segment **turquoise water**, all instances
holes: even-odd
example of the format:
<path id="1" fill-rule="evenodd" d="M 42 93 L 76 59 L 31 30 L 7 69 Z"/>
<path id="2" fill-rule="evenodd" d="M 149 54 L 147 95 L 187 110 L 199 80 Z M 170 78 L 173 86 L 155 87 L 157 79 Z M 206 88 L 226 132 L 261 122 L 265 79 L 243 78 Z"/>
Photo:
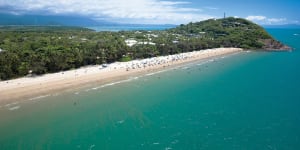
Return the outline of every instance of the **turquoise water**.
<path id="1" fill-rule="evenodd" d="M 191 64 L 155 74 L 136 78 L 102 88 L 87 87 L 77 91 L 70 91 L 47 97 L 0 107 L 0 150 L 23 149 L 56 149 L 115 150 L 119 149 L 138 150 L 142 149 L 157 150 L 193 150 L 208 149 L 213 150 L 226 149 L 230 150 L 235 149 L 300 149 L 300 51 L 300 36 L 295 34 L 300 34 L 300 30 L 296 29 L 291 30 L 285 29 L 272 29 L 267 30 L 278 39 L 295 48 L 294 52 L 245 52 L 221 58 Z"/>

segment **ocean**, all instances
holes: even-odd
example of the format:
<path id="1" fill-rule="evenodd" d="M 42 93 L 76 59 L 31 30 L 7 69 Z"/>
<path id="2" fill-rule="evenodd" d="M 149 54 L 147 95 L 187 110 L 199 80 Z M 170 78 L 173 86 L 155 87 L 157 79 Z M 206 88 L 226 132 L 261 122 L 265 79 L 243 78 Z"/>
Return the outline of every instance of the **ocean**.
<path id="1" fill-rule="evenodd" d="M 246 149 L 273 150 L 278 149 L 291 150 L 300 149 L 300 51 L 300 29 L 267 29 L 271 34 L 279 40 L 295 49 L 291 52 L 276 52 L 250 51 L 192 63 L 167 70 L 142 76 L 132 77 L 128 80 L 109 84 L 88 86 L 76 91 L 71 89 L 65 92 L 52 95 L 47 95 L 26 101 L 0 106 L 0 150 L 33 149 L 48 149 L 63 150 L 67 149 L 100 150 L 116 150 L 120 149 L 127 150 L 219 150 Z"/>

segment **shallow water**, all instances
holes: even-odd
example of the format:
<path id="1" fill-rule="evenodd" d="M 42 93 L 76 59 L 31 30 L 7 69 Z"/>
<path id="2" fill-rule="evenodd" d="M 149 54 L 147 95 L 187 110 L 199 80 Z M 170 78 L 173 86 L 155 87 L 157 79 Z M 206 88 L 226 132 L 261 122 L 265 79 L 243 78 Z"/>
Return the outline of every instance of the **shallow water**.
<path id="1" fill-rule="evenodd" d="M 244 52 L 233 55 L 190 64 L 161 72 L 132 78 L 121 82 L 84 88 L 80 90 L 41 96 L 31 100 L 0 106 L 0 150 L 19 149 L 129 149 L 161 149 L 165 150 L 180 149 L 300 149 L 300 71 L 299 67 L 300 63 L 300 37 L 293 35 L 300 30 L 271 29 L 270 33 L 296 49 L 292 52 Z"/>

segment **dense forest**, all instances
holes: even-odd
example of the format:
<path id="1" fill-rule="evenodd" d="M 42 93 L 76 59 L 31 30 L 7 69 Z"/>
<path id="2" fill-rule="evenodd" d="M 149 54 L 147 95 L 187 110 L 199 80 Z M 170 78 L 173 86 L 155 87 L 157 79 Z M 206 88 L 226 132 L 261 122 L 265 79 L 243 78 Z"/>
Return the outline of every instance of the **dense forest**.
<path id="1" fill-rule="evenodd" d="M 87 65 L 110 63 L 117 61 L 128 61 L 134 59 L 138 59 L 179 53 L 218 47 L 238 47 L 246 49 L 287 49 L 287 47 L 275 40 L 261 27 L 244 19 L 236 18 L 226 18 L 224 19 L 213 19 L 195 23 L 190 23 L 186 25 L 181 25 L 175 28 L 161 31 L 130 31 L 108 32 L 97 32 L 88 29 L 77 27 L 45 26 L 4 26 L 0 27 L 0 80 L 5 80 L 25 76 L 31 76 L 67 70 Z"/>

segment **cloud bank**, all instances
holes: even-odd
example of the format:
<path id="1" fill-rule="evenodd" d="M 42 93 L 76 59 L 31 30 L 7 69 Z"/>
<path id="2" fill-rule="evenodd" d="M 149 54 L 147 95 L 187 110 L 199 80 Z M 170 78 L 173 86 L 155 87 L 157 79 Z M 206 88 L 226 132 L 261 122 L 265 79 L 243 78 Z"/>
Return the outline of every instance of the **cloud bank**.
<path id="1" fill-rule="evenodd" d="M 186 6 L 191 3 L 184 1 L 177 1 L 147 0 L 79 0 L 54 0 L 50 1 L 42 0 L 0 0 L 0 8 L 5 8 L 7 12 L 18 14 L 27 14 L 29 13 L 34 14 L 38 13 L 48 15 L 48 14 L 65 15 L 78 15 L 91 17 L 92 19 L 99 20 L 103 20 L 124 23 L 134 23 L 157 24 L 176 24 L 185 23 L 193 21 L 198 21 L 212 18 L 214 17 L 203 13 L 202 14 L 202 10 L 193 8 Z"/>
<path id="2" fill-rule="evenodd" d="M 247 17 L 246 18 L 246 19 L 257 23 L 266 25 L 277 24 L 283 24 L 288 20 L 285 18 L 269 18 L 265 16 L 249 16 Z"/>

